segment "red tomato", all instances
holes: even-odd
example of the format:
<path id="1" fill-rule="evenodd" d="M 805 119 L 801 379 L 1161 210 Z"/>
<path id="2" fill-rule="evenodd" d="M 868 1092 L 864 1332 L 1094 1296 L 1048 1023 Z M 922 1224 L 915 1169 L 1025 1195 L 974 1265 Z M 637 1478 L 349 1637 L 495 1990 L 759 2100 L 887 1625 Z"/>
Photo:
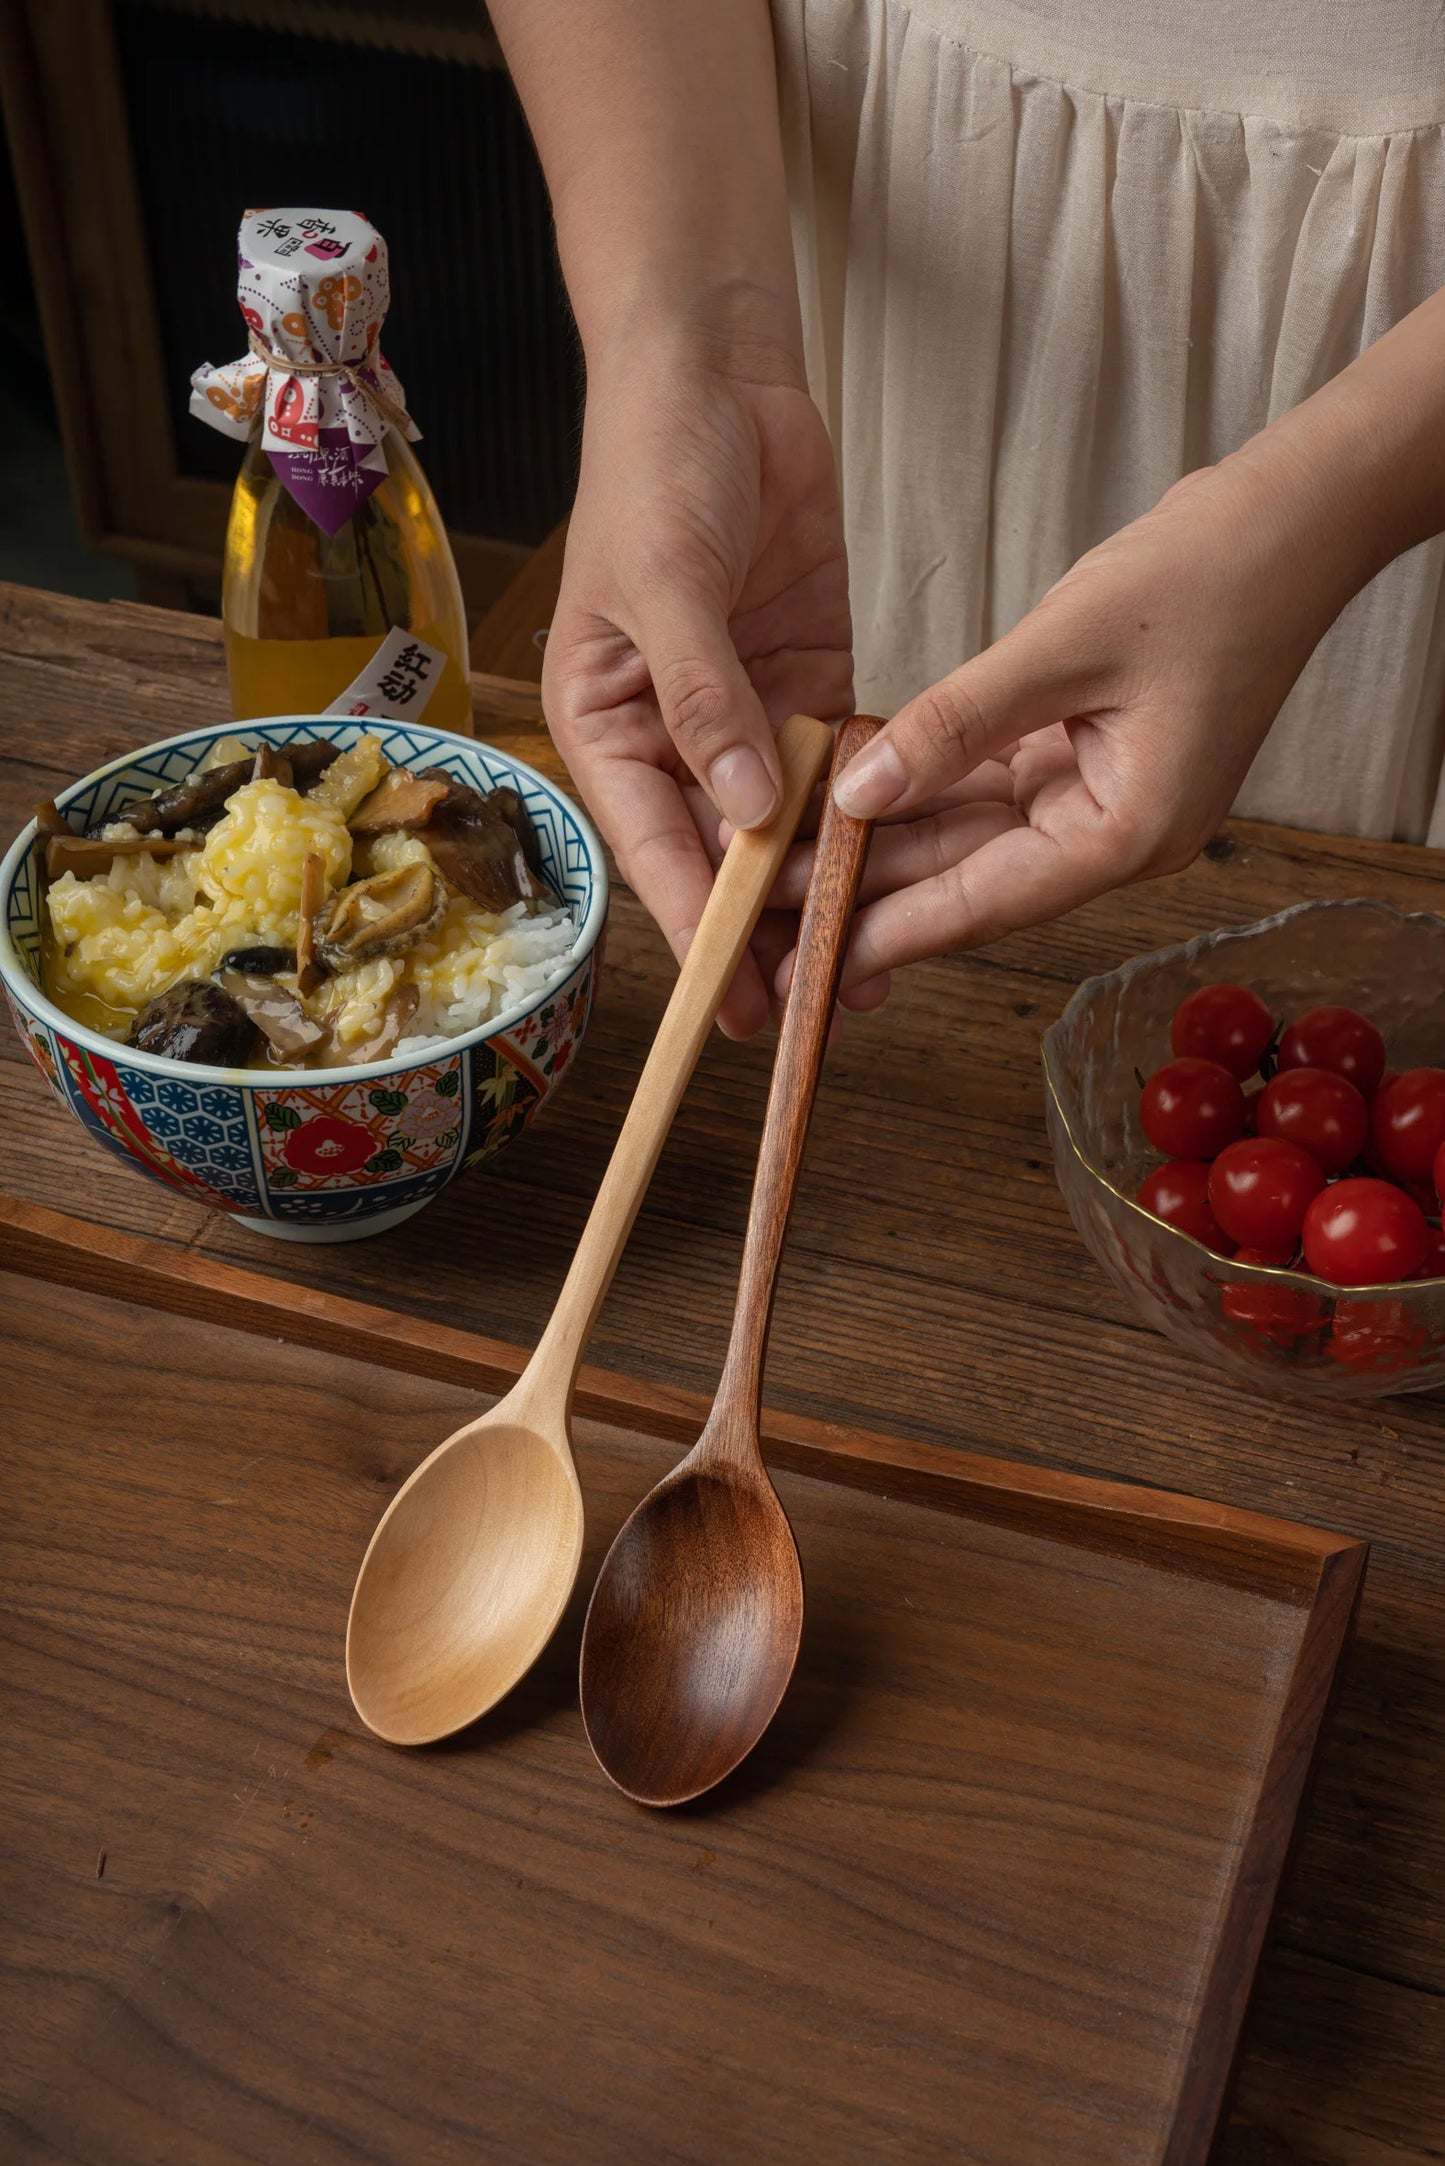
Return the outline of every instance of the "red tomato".
<path id="1" fill-rule="evenodd" d="M 1221 1290 L 1221 1310 L 1229 1319 L 1274 1344 L 1290 1346 L 1320 1330 L 1325 1316 L 1322 1298 L 1302 1288 L 1270 1282 L 1255 1283 L 1237 1282 L 1224 1284 Z M 1278 1265 L 1291 1261 L 1256 1249 L 1240 1248 L 1232 1259 L 1235 1264 Z"/>
<path id="2" fill-rule="evenodd" d="M 1244 1133 L 1244 1096 L 1237 1079 L 1215 1061 L 1192 1057 L 1173 1060 L 1156 1071 L 1144 1086 L 1139 1112 L 1144 1132 L 1154 1147 L 1170 1158 L 1208 1160 Z"/>
<path id="3" fill-rule="evenodd" d="M 1330 1357 L 1343 1365 L 1376 1373 L 1394 1373 L 1414 1367 L 1429 1346 L 1429 1332 L 1412 1321 L 1407 1304 L 1401 1300 L 1375 1301 L 1342 1299 L 1337 1301 L 1326 1350 Z"/>
<path id="4" fill-rule="evenodd" d="M 1426 1256 L 1427 1224 L 1417 1205 L 1393 1184 L 1363 1177 L 1336 1182 L 1312 1202 L 1304 1218 L 1303 1237 L 1307 1266 L 1314 1275 L 1343 1286 L 1376 1286 L 1413 1278 Z"/>
<path id="5" fill-rule="evenodd" d="M 1196 1161 L 1175 1160 L 1150 1172 L 1138 1191 L 1138 1203 L 1167 1224 L 1193 1237 L 1211 1250 L 1226 1257 L 1233 1252 L 1233 1244 L 1219 1226 L 1209 1202 L 1209 1167 Z"/>
<path id="6" fill-rule="evenodd" d="M 1417 1274 L 1419 1278 L 1445 1278 L 1445 1232 L 1437 1228 L 1427 1226 L 1426 1252 L 1424 1261 Z"/>
<path id="7" fill-rule="evenodd" d="M 1171 1044 L 1174 1054 L 1215 1061 L 1240 1081 L 1257 1072 L 1261 1058 L 1273 1037 L 1273 1016 L 1257 994 L 1233 983 L 1203 986 L 1185 998 L 1176 1011 L 1171 1026 Z"/>
<path id="8" fill-rule="evenodd" d="M 1355 1086 L 1338 1073 L 1310 1067 L 1282 1069 L 1266 1088 L 1257 1112 L 1257 1135 L 1293 1141 L 1307 1150 L 1328 1176 L 1342 1172 L 1363 1152 L 1370 1127 L 1367 1103 Z"/>
<path id="9" fill-rule="evenodd" d="M 1211 1207 L 1226 1236 L 1238 1243 L 1277 1254 L 1294 1247 L 1311 1201 L 1325 1185 L 1325 1175 L 1316 1161 L 1298 1144 L 1274 1137 L 1236 1141 L 1219 1154 L 1210 1169 L 1208 1191 Z"/>
<path id="10" fill-rule="evenodd" d="M 1428 1181 L 1445 1136 L 1445 1070 L 1417 1067 L 1396 1077 L 1377 1090 L 1371 1108 L 1371 1140 L 1378 1163 L 1396 1181 Z"/>
<path id="11" fill-rule="evenodd" d="M 1280 1070 L 1302 1067 L 1325 1069 L 1345 1077 L 1368 1099 L 1378 1087 L 1385 1071 L 1385 1046 L 1379 1031 L 1365 1018 L 1347 1007 L 1321 1006 L 1299 1017 L 1283 1032 L 1277 1053 Z"/>
<path id="12" fill-rule="evenodd" d="M 1437 1197 L 1445 1206 L 1445 1143 L 1442 1143 L 1436 1155 L 1433 1168 L 1433 1183 Z"/>
<path id="13" fill-rule="evenodd" d="M 1270 1250 L 1252 1246 L 1242 1246 L 1237 1250 L 1233 1259 L 1236 1263 L 1275 1269 L 1288 1269 L 1294 1265 L 1298 1252 L 1297 1244 L 1285 1250 Z"/>

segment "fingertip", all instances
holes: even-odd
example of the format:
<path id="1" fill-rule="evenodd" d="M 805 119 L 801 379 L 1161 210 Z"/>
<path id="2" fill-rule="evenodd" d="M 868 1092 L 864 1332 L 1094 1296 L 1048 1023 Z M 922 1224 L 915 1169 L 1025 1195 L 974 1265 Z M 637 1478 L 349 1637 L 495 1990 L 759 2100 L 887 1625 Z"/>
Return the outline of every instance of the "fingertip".
<path id="1" fill-rule="evenodd" d="M 891 973 L 885 971 L 843 991 L 840 996 L 840 1003 L 855 1013 L 868 1013 L 880 1007 L 888 1000 L 891 989 Z"/>
<path id="2" fill-rule="evenodd" d="M 736 829 L 750 830 L 766 824 L 773 816 L 780 799 L 779 779 L 770 771 L 762 755 L 751 744 L 730 748 L 713 761 L 708 771 L 709 790 L 723 819 Z"/>
<path id="3" fill-rule="evenodd" d="M 752 1038 L 769 1021 L 770 1003 L 768 994 L 756 964 L 750 956 L 745 956 L 718 1011 L 717 1026 L 725 1037 L 735 1042 Z"/>
<path id="4" fill-rule="evenodd" d="M 833 782 L 833 797 L 840 810 L 848 816 L 859 819 L 874 819 L 899 802 L 908 790 L 909 778 L 901 756 L 885 734 L 874 739 L 850 760 Z"/>

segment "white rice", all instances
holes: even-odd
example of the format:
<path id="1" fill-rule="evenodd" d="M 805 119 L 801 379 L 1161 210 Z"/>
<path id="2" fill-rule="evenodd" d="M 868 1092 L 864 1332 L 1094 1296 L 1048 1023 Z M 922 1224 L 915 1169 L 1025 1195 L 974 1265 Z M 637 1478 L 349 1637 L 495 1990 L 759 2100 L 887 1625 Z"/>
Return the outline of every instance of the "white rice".
<path id="1" fill-rule="evenodd" d="M 496 932 L 463 958 L 455 957 L 444 996 L 422 991 L 410 1033 L 396 1044 L 395 1057 L 408 1057 L 474 1029 L 562 981 L 571 968 L 578 927 L 565 909 L 530 915 L 520 902 L 495 920 Z"/>

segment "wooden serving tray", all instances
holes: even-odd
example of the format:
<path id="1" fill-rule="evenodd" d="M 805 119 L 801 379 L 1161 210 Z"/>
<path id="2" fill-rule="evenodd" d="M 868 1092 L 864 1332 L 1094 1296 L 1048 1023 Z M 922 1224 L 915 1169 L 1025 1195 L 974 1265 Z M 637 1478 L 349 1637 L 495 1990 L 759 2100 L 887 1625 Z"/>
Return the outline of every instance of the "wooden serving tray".
<path id="1" fill-rule="evenodd" d="M 810 1604 L 799 1675 L 763 1747 L 712 1799 L 670 1815 L 628 1805 L 589 1758 L 574 1698 L 580 1615 L 604 1545 L 704 1412 L 690 1396 L 586 1371 L 575 1425 L 590 1537 L 576 1603 L 543 1662 L 495 1716 L 449 1747 L 401 1754 L 361 1732 L 344 1694 L 341 1636 L 354 1569 L 385 1498 L 420 1456 L 521 1368 L 523 1352 L 7 1201 L 0 1210 L 7 1334 L 0 1559 L 9 1713 L 0 1735 L 9 1945 L 0 1991 L 0 2122 L 21 2155 L 210 2161 L 581 2162 L 990 2161 L 1009 2166 L 1204 2160 L 1218 2120 L 1246 1999 L 1366 1557 L 1363 1544 L 1221 1507 L 769 1414 L 764 1443 L 800 1543 Z"/>

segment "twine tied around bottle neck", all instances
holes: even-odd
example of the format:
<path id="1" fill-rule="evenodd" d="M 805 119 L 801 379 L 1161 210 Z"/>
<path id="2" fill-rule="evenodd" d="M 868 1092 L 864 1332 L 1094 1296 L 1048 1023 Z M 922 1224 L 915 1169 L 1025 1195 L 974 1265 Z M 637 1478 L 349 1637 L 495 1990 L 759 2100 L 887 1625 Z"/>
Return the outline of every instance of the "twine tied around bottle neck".
<path id="1" fill-rule="evenodd" d="M 345 379 L 376 410 L 382 421 L 405 434 L 407 421 L 406 410 L 376 384 L 367 381 L 358 372 L 376 367 L 380 326 L 369 340 L 363 356 L 355 362 L 330 361 L 318 362 L 296 361 L 270 348 L 255 330 L 248 331 L 249 350 L 270 369 L 284 375 L 303 377 L 339 376 Z"/>

